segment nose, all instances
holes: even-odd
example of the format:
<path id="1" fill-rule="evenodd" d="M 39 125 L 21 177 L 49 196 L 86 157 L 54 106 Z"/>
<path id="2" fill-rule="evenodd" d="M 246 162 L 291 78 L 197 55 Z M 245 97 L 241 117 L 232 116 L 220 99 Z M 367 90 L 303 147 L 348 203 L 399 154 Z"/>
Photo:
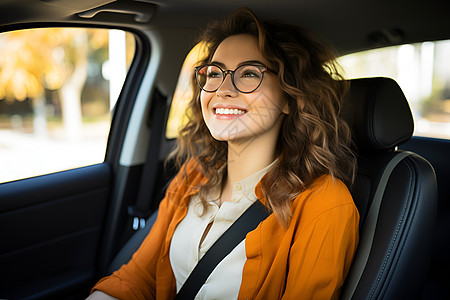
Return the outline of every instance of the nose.
<path id="1" fill-rule="evenodd" d="M 221 85 L 216 92 L 216 95 L 220 97 L 236 97 L 238 94 L 238 92 L 234 86 L 232 82 L 231 77 L 232 77 L 230 73 L 226 73 L 225 76 L 224 80 Z"/>

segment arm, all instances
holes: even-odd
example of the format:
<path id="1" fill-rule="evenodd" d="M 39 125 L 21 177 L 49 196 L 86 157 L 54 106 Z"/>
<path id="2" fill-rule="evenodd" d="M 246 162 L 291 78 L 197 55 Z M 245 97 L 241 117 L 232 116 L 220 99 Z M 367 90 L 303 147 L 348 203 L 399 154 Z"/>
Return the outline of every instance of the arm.
<path id="1" fill-rule="evenodd" d="M 156 299 L 156 266 L 167 229 L 168 223 L 170 219 L 168 209 L 168 199 L 165 198 L 161 203 L 159 210 L 157 219 L 150 232 L 144 240 L 129 262 L 109 276 L 103 278 L 96 284 L 92 290 L 94 299 Z M 104 298 L 110 295 L 116 298 Z M 96 292 L 104 292 L 99 294 Z"/>
<path id="2" fill-rule="evenodd" d="M 287 279 L 286 288 L 282 299 L 338 299 L 341 287 L 347 274 L 357 246 L 358 238 L 358 230 L 359 216 L 354 204 L 344 204 L 325 211 L 297 233 L 294 239 L 289 258 L 289 271 Z"/>
<path id="3" fill-rule="evenodd" d="M 156 271 L 157 265 L 166 236 L 169 225 L 172 219 L 174 208 L 171 197 L 173 195 L 177 185 L 173 184 L 174 180 L 169 187 L 165 197 L 160 204 L 157 219 L 151 230 L 129 262 L 111 275 L 103 278 L 94 286 L 91 292 L 100 291 L 120 299 L 156 299 Z"/>
<path id="4" fill-rule="evenodd" d="M 176 284 L 168 257 L 168 236 L 172 235 L 175 228 L 175 224 L 183 219 L 187 210 L 186 203 L 180 205 L 180 201 L 186 201 L 194 190 L 191 188 L 197 186 L 200 180 L 205 179 L 202 175 L 196 168 L 196 160 L 191 160 L 188 164 L 184 173 L 184 166 L 171 182 L 167 190 L 166 195 L 160 204 L 157 219 L 150 232 L 132 258 L 128 264 L 123 265 L 120 269 L 109 276 L 101 279 L 93 288 L 91 292 L 100 291 L 120 299 L 156 299 L 157 294 L 156 283 L 157 273 L 159 278 L 158 292 L 159 298 L 163 298 L 176 292 Z"/>

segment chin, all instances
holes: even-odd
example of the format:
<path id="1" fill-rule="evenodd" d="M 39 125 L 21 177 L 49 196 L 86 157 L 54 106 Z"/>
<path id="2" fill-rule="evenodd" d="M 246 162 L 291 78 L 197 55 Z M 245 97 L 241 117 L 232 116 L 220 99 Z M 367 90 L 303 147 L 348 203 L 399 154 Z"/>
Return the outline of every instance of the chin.
<path id="1" fill-rule="evenodd" d="M 223 142 L 226 142 L 230 144 L 237 145 L 243 145 L 248 143 L 252 141 L 253 140 L 252 136 L 241 136 L 230 138 L 229 136 L 217 135 L 212 134 L 212 136 L 215 140 Z"/>
<path id="2" fill-rule="evenodd" d="M 230 141 L 230 138 L 219 134 L 219 135 L 211 133 L 211 135 L 215 140 L 220 141 L 226 142 Z"/>

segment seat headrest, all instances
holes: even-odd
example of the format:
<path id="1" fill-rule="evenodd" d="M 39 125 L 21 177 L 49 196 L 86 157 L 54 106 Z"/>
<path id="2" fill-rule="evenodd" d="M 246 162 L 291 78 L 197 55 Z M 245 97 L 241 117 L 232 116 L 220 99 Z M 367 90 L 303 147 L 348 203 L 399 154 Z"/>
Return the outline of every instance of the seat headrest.
<path id="1" fill-rule="evenodd" d="M 393 79 L 377 77 L 379 78 L 366 78 L 350 80 L 350 89 L 343 103 L 342 117 L 346 120 L 352 131 L 354 141 L 358 152 L 376 152 L 390 150 L 409 139 L 412 135 L 414 128 L 413 119 L 409 105 L 400 87 Z"/>

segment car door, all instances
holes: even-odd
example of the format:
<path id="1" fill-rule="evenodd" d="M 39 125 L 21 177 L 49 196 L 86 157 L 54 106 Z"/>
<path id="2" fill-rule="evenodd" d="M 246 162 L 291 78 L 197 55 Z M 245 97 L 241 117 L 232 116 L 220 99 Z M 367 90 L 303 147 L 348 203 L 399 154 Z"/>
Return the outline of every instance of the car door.
<path id="1" fill-rule="evenodd" d="M 145 40 L 122 30 L 74 28 L 58 27 L 4 31 L 0 36 L 0 44 L 3 52 L 0 62 L 0 184 L 0 298 L 15 299 L 84 298 L 96 279 L 106 249 L 114 238 L 112 223 L 116 220 L 118 208 L 114 205 L 123 194 L 117 191 L 125 177 L 120 168 L 119 158 L 132 107 L 149 58 L 149 48 Z M 122 53 L 115 53 L 118 48 L 122 49 Z"/>

